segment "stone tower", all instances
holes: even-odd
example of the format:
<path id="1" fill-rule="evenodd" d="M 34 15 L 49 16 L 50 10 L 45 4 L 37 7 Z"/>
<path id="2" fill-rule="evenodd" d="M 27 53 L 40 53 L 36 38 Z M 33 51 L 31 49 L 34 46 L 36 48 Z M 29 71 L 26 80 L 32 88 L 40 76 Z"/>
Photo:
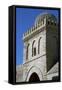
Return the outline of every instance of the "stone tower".
<path id="1" fill-rule="evenodd" d="M 26 78 L 27 81 L 29 81 L 34 78 L 35 80 L 34 76 L 35 78 L 34 74 L 35 72 L 38 76 L 40 81 L 41 80 L 46 80 L 47 78 L 47 73 L 54 65 L 58 60 L 58 25 L 57 20 L 55 16 L 47 13 L 42 13 L 44 14 L 41 14 L 36 18 L 34 26 L 23 35 L 24 45 L 24 63 L 26 63 L 26 67 L 24 67 L 28 70 L 26 72 L 26 69 L 24 73 L 25 73 L 24 77 L 26 76 L 27 72 L 29 72 Z M 37 70 L 39 71 L 36 71 Z"/>

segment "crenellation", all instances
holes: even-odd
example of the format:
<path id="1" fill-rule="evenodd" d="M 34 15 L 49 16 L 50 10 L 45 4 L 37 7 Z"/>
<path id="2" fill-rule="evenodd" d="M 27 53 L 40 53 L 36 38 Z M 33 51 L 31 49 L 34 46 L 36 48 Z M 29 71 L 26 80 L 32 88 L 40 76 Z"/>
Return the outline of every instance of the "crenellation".
<path id="1" fill-rule="evenodd" d="M 41 20 L 43 21 L 40 23 L 35 24 L 35 25 L 28 30 L 28 31 L 23 34 L 23 37 L 25 37 L 30 34 L 34 32 L 33 31 L 37 30 L 37 28 L 44 26 L 45 20 Z"/>

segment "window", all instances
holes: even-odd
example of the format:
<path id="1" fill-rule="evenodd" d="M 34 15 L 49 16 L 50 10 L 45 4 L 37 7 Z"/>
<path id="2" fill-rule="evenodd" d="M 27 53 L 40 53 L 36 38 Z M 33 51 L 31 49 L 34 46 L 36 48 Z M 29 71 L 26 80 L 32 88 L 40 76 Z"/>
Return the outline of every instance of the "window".
<path id="1" fill-rule="evenodd" d="M 36 54 L 36 46 L 35 39 L 32 44 L 32 56 L 35 56 Z"/>
<path id="2" fill-rule="evenodd" d="M 29 47 L 29 43 L 26 48 L 26 59 L 28 59 Z"/>
<path id="3" fill-rule="evenodd" d="M 36 54 L 36 48 L 34 46 L 34 57 Z"/>
<path id="4" fill-rule="evenodd" d="M 50 24 L 50 18 L 47 23 Z"/>
<path id="5" fill-rule="evenodd" d="M 41 38 L 40 36 L 38 43 L 38 55 L 40 52 L 40 44 Z"/>
<path id="6" fill-rule="evenodd" d="M 50 23 L 48 20 L 48 25 Z"/>

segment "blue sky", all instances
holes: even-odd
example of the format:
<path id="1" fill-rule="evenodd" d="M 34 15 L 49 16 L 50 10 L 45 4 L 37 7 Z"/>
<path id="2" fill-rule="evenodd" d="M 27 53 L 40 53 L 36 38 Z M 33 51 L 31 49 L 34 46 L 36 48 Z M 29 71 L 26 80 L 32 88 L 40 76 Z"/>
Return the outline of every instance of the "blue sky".
<path id="1" fill-rule="evenodd" d="M 24 33 L 30 28 L 34 25 L 35 20 L 37 16 L 41 13 L 47 12 L 54 15 L 58 18 L 58 10 L 54 10 L 40 9 L 36 9 L 22 8 L 16 8 L 16 65 L 22 64 L 23 62 L 23 49 L 24 45 L 23 47 L 23 42 L 22 38 L 23 34 Z"/>

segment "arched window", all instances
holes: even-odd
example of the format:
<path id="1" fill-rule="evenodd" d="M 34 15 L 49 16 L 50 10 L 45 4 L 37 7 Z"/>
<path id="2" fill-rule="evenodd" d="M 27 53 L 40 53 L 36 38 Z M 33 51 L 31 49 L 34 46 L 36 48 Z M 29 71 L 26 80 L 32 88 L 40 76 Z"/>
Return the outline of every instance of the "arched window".
<path id="1" fill-rule="evenodd" d="M 48 21 L 48 26 L 50 23 L 50 21 Z"/>
<path id="2" fill-rule="evenodd" d="M 50 23 L 50 18 L 47 23 L 48 23 L 49 26 Z"/>
<path id="3" fill-rule="evenodd" d="M 29 43 L 26 48 L 26 59 L 28 59 L 29 47 Z"/>
<path id="4" fill-rule="evenodd" d="M 53 22 L 51 22 L 51 25 L 53 25 Z"/>
<path id="5" fill-rule="evenodd" d="M 38 43 L 38 55 L 40 52 L 40 44 L 41 38 L 40 36 Z"/>
<path id="6" fill-rule="evenodd" d="M 32 44 L 32 56 L 35 56 L 36 55 L 36 51 L 35 40 L 34 40 Z"/>

